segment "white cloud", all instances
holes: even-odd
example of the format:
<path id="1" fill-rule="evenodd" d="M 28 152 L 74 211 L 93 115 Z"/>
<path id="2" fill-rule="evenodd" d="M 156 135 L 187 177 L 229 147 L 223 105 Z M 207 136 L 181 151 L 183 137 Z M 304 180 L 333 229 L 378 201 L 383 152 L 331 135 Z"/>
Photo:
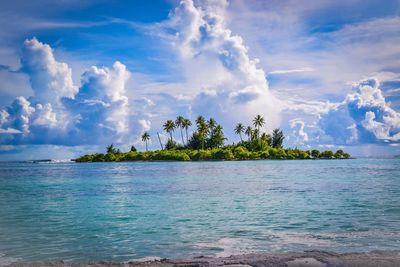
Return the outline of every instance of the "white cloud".
<path id="1" fill-rule="evenodd" d="M 150 130 L 151 126 L 151 121 L 143 119 L 139 119 L 141 120 L 138 120 L 138 122 L 141 128 L 141 131 L 142 133 Z"/>
<path id="2" fill-rule="evenodd" d="M 314 69 L 309 67 L 306 67 L 302 68 L 295 69 L 281 70 L 277 70 L 268 72 L 269 75 L 273 75 L 286 74 L 299 73 L 306 72 L 310 72 L 314 71 Z"/>
<path id="3" fill-rule="evenodd" d="M 309 139 L 308 135 L 305 131 L 305 122 L 302 120 L 298 118 L 297 118 L 289 121 L 290 125 L 290 127 L 294 129 L 293 134 L 296 138 L 297 144 L 303 144 L 309 141 Z"/>
<path id="4" fill-rule="evenodd" d="M 4 129 L 0 128 L 0 134 L 21 134 L 22 132 L 16 129 L 10 128 L 8 128 Z"/>
<path id="5" fill-rule="evenodd" d="M 35 112 L 35 109 L 33 108 L 28 100 L 21 96 L 16 98 L 12 104 L 7 109 L 8 116 L 4 117 L 6 118 L 1 120 L 4 122 L 1 124 L 1 128 L 6 129 L 10 128 L 15 129 L 21 132 L 26 136 L 30 133 L 30 119 L 31 115 Z M 4 111 L 1 113 L 5 114 Z"/>
<path id="6" fill-rule="evenodd" d="M 30 83 L 33 90 L 35 99 L 40 103 L 51 103 L 53 107 L 59 105 L 61 97 L 68 97 L 73 98 L 78 89 L 73 83 L 71 70 L 66 63 L 59 62 L 55 60 L 52 49 L 49 45 L 41 43 L 35 38 L 24 41 L 23 51 L 21 61 L 23 71 L 29 75 L 30 79 Z"/>
<path id="7" fill-rule="evenodd" d="M 243 37 L 251 48 L 251 55 L 264 59 L 259 63 L 268 73 L 277 70 L 291 70 L 304 66 L 311 67 L 314 71 L 301 73 L 301 79 L 299 79 L 300 72 L 294 75 L 275 75 L 271 81 L 271 90 L 278 91 L 286 90 L 293 94 L 298 94 L 307 99 L 327 99 L 347 94 L 346 82 L 359 80 L 379 72 L 398 72 L 399 53 L 400 49 L 396 44 L 400 42 L 400 20 L 395 10 L 388 10 L 390 5 L 382 6 L 382 10 L 386 10 L 385 17 L 375 12 L 373 7 L 378 6 L 376 1 L 362 3 L 362 9 L 357 1 L 303 1 L 301 5 L 293 1 L 239 1 L 231 1 L 229 27 Z M 341 10 L 340 18 L 325 15 L 336 11 Z M 354 17 L 353 13 L 356 8 L 362 17 Z"/>
<path id="8" fill-rule="evenodd" d="M 388 104 L 382 94 L 379 81 L 375 78 L 372 78 L 359 82 L 355 87 L 356 92 L 348 94 L 344 102 L 323 115 L 320 124 L 323 130 L 337 142 L 342 143 L 366 143 L 387 142 L 389 141 L 396 142 L 400 141 L 400 113 L 391 108 L 389 102 Z"/>
<path id="9" fill-rule="evenodd" d="M 64 98 L 63 102 L 70 114 L 73 126 L 77 130 L 76 134 L 81 136 L 81 138 L 87 142 L 106 142 L 108 138 L 115 137 L 119 142 L 121 137 L 129 131 L 129 113 L 128 98 L 126 95 L 126 83 L 130 75 L 125 65 L 115 61 L 112 68 L 104 67 L 100 68 L 93 66 L 82 75 L 82 84 L 77 94 L 73 98 Z"/>
<path id="10" fill-rule="evenodd" d="M 374 112 L 370 111 L 369 111 L 365 113 L 365 118 L 362 122 L 361 120 L 361 125 L 366 129 L 374 134 L 377 139 L 382 140 L 388 140 L 399 141 L 400 139 L 400 132 L 399 132 L 395 134 L 390 134 L 392 126 L 391 124 L 386 124 L 382 122 L 376 121 L 376 116 Z M 396 121 L 397 124 L 400 121 Z"/>
<path id="11" fill-rule="evenodd" d="M 8 112 L 4 110 L 1 110 L 0 113 L 0 125 L 1 125 L 7 122 L 9 117 L 10 116 Z"/>
<path id="12" fill-rule="evenodd" d="M 212 1 L 200 1 L 197 6 L 190 0 L 184 0 L 180 4 L 170 16 L 170 20 L 166 25 L 176 31 L 175 35 L 170 37 L 174 46 L 179 53 L 185 80 L 191 81 L 193 87 L 197 88 L 197 95 L 193 98 L 191 110 L 196 114 L 201 114 L 207 117 L 214 117 L 226 124 L 231 124 L 238 121 L 249 122 L 257 113 L 266 116 L 270 126 L 279 124 L 279 112 L 281 108 L 280 102 L 269 90 L 265 72 L 257 66 L 259 60 L 249 58 L 248 50 L 240 36 L 234 34 L 227 26 L 227 16 L 226 9 L 228 5 L 226 0 Z"/>
<path id="13" fill-rule="evenodd" d="M 111 68 L 94 66 L 82 74 L 80 89 L 72 83 L 71 70 L 66 63 L 56 61 L 51 47 L 34 39 L 24 41 L 24 51 L 22 57 L 22 69 L 29 77 L 34 95 L 28 99 L 21 97 L 16 98 L 12 105 L 5 110 L 0 111 L 0 129 L 3 134 L 0 141 L 4 143 L 11 143 L 16 144 L 20 143 L 79 144 L 93 144 L 113 141 L 120 142 L 124 136 L 128 134 L 131 126 L 129 122 L 129 113 L 128 98 L 126 94 L 126 83 L 131 75 L 124 65 L 116 61 Z M 22 136 L 12 135 L 22 132 Z"/>
<path id="14" fill-rule="evenodd" d="M 35 107 L 35 111 L 34 115 L 32 119 L 32 125 L 38 126 L 42 126 L 51 128 L 56 127 L 57 123 L 58 123 L 56 113 L 53 112 L 51 104 L 48 103 L 43 105 L 38 103 Z"/>

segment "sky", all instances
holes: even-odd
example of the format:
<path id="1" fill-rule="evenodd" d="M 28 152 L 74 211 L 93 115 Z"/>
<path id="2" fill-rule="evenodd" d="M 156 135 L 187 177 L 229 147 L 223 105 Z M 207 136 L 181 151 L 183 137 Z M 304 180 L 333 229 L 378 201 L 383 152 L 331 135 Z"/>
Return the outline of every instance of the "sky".
<path id="1" fill-rule="evenodd" d="M 96 0 L 40 0 L 34 1 L 6 0 L 0 2 L 0 126 L 0 160 L 49 159 L 62 159 L 73 158 L 85 153 L 104 152 L 106 145 L 113 143 L 122 150 L 128 150 L 132 144 L 140 150 L 145 150 L 140 135 L 147 130 L 151 136 L 149 149 L 159 149 L 157 131 L 164 142 L 168 137 L 162 129 L 163 122 L 181 115 L 193 120 L 199 115 L 215 118 L 222 126 L 228 139 L 227 144 L 241 140 L 232 129 L 239 122 L 250 126 L 255 115 L 262 114 L 267 122 L 263 130 L 269 132 L 278 127 L 286 134 L 285 146 L 307 149 L 334 150 L 341 148 L 358 157 L 390 157 L 400 154 L 400 0 L 339 0 L 335 1 L 319 0 L 181 0 L 130 1 Z M 173 135 L 180 143 L 180 134 L 177 129 Z"/>

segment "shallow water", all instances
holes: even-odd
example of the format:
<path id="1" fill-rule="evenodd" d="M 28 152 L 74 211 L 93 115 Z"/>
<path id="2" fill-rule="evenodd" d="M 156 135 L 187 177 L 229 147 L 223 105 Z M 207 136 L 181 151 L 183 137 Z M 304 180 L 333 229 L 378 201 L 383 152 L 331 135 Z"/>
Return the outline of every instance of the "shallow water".
<path id="1" fill-rule="evenodd" d="M 356 160 L 304 161 L 189 162 L 105 163 L 0 163 L 0 264 L 17 261 L 61 260 L 82 261 L 106 259 L 119 261 L 150 256 L 174 258 L 207 255 L 221 256 L 249 252 L 299 251 L 317 249 L 341 252 L 400 249 L 400 159 L 357 159 Z"/>

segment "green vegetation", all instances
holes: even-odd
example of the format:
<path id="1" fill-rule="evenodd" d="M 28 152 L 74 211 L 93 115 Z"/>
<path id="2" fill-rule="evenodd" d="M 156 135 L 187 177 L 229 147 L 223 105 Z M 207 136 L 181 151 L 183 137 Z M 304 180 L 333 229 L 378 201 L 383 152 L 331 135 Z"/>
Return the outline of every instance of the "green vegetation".
<path id="1" fill-rule="evenodd" d="M 208 120 L 201 116 L 197 117 L 195 121 L 196 128 L 190 137 L 187 131 L 193 122 L 180 116 L 175 121 L 171 120 L 167 120 L 162 127 L 169 136 L 168 140 L 164 147 L 160 140 L 161 150 L 152 151 L 148 151 L 148 142 L 152 138 L 147 131 L 142 134 L 141 139 L 145 144 L 146 152 L 138 152 L 132 144 L 130 152 L 122 152 L 112 144 L 106 148 L 106 154 L 99 153 L 84 155 L 75 160 L 78 162 L 143 161 L 193 161 L 216 160 L 250 160 L 273 159 L 346 159 L 351 158 L 349 154 L 340 149 L 335 152 L 313 150 L 309 151 L 282 147 L 285 137 L 281 129 L 274 129 L 271 134 L 261 132 L 262 128 L 265 124 L 265 120 L 261 115 L 257 115 L 253 121 L 254 129 L 251 126 L 245 127 L 242 123 L 238 123 L 234 129 L 235 133 L 239 135 L 241 141 L 237 144 L 223 145 L 226 139 L 223 132 L 223 128 L 212 117 Z M 181 144 L 176 143 L 173 138 L 173 133 L 175 129 L 180 129 Z M 247 136 L 247 140 L 243 140 L 242 133 Z M 185 130 L 186 136 L 186 142 L 184 138 L 183 130 Z"/>
<path id="2" fill-rule="evenodd" d="M 148 141 L 150 140 L 150 136 L 148 132 L 144 132 L 141 137 L 142 141 L 146 142 L 145 143 L 146 149 L 146 153 L 148 150 Z M 133 151 L 132 150 L 131 148 L 131 152 L 137 152 L 136 151 L 136 149 Z"/>

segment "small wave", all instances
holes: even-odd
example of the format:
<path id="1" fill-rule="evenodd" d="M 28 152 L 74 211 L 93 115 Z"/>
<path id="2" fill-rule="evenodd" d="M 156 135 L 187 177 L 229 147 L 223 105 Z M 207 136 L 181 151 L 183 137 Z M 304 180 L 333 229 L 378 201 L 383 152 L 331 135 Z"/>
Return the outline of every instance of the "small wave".
<path id="1" fill-rule="evenodd" d="M 146 256 L 146 257 L 135 259 L 133 259 L 126 261 L 127 263 L 132 262 L 142 262 L 155 261 L 159 261 L 163 259 L 161 257 L 153 256 Z"/>
<path id="2" fill-rule="evenodd" d="M 326 247 L 331 246 L 333 242 L 330 240 L 324 239 L 317 235 L 309 234 L 311 233 L 289 232 L 272 232 L 272 231 L 267 233 L 268 235 L 272 237 L 272 239 L 279 239 L 278 243 L 281 245 L 296 244 L 305 244 L 309 246 L 322 246 Z"/>
<path id="3" fill-rule="evenodd" d="M 215 253 L 215 257 L 227 257 L 232 255 L 245 254 L 255 252 L 253 246 L 253 242 L 249 240 L 240 238 L 222 238 L 214 242 L 203 242 L 195 243 L 195 247 L 204 248 L 215 251 L 215 250 L 219 251 Z"/>
<path id="4" fill-rule="evenodd" d="M 11 264 L 19 261 L 21 259 L 11 257 L 7 257 L 5 254 L 1 253 L 0 254 L 0 266 L 7 266 Z"/>

